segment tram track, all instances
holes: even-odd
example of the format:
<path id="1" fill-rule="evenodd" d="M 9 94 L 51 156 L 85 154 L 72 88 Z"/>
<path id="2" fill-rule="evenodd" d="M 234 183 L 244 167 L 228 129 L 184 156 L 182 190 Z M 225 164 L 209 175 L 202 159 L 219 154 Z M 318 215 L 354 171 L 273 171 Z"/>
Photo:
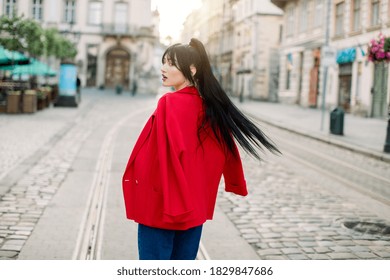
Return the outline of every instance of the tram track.
<path id="1" fill-rule="evenodd" d="M 284 156 L 286 156 L 292 160 L 301 164 L 341 183 L 349 188 L 384 204 L 390 207 L 390 179 L 383 170 L 379 170 L 375 171 L 373 167 L 364 166 L 364 161 L 348 162 L 347 159 L 351 152 L 335 146 L 328 143 L 324 143 L 289 130 L 287 131 L 282 128 L 269 124 L 275 131 L 275 135 L 278 139 L 278 143 Z M 332 149 L 332 155 L 326 152 L 327 149 Z M 365 157 L 360 154 L 355 157 Z"/>
<path id="2" fill-rule="evenodd" d="M 80 227 L 80 229 L 72 259 L 81 260 L 86 260 L 101 259 L 101 252 L 104 236 L 104 223 L 106 211 L 107 191 L 110 178 L 110 173 L 112 162 L 113 153 L 115 145 L 115 141 L 119 128 L 130 119 L 148 110 L 151 110 L 151 106 L 134 111 L 120 120 L 109 130 L 104 139 L 99 153 L 92 183 L 85 210 Z"/>
<path id="3" fill-rule="evenodd" d="M 91 186 L 84 213 L 82 219 L 78 236 L 73 254 L 72 259 L 77 260 L 98 260 L 102 258 L 102 248 L 104 241 L 104 224 L 106 212 L 108 186 L 110 179 L 110 173 L 115 144 L 115 140 L 120 127 L 131 119 L 140 114 L 144 113 L 153 107 L 149 106 L 135 111 L 123 118 L 112 127 L 106 135 L 101 146 Z M 202 242 L 201 241 L 199 248 L 197 259 L 200 260 L 208 260 L 211 258 Z"/>

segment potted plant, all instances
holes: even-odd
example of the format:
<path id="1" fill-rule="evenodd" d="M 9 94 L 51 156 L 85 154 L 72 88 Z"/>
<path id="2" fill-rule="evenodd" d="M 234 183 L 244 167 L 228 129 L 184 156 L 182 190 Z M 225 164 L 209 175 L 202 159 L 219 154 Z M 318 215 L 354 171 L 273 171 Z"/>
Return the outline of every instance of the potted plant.
<path id="1" fill-rule="evenodd" d="M 37 89 L 37 109 L 40 110 L 44 110 L 42 109 L 46 108 L 46 97 L 47 97 L 45 92 L 41 89 Z"/>
<path id="2" fill-rule="evenodd" d="M 13 114 L 14 113 L 20 113 L 20 112 L 21 92 L 17 90 L 11 90 L 7 92 L 7 103 L 6 112 L 9 113 Z"/>
<path id="3" fill-rule="evenodd" d="M 390 38 L 386 37 L 381 33 L 380 33 L 377 39 L 372 39 L 369 44 L 368 49 L 368 60 L 375 63 L 380 62 L 390 62 Z"/>
<path id="4" fill-rule="evenodd" d="M 23 113 L 35 113 L 37 110 L 37 94 L 36 90 L 30 89 L 24 91 L 23 100 L 22 104 L 23 103 L 22 107 L 23 109 Z"/>

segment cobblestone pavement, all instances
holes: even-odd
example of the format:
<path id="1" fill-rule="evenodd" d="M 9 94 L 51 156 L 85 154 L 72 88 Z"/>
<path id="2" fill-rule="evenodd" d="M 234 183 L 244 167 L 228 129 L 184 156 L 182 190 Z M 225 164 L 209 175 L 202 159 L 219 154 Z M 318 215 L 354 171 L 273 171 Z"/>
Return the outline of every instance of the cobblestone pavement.
<path id="1" fill-rule="evenodd" d="M 79 109 L 61 108 L 55 108 L 42 112 L 42 116 L 39 116 L 40 112 L 30 116 L 21 115 L 9 116 L 0 116 L 1 121 L 5 127 L 6 122 L 10 122 L 4 130 L 9 134 L 1 139 L 8 139 L 0 150 L 2 161 L 6 162 L 1 167 L 4 175 L 21 161 L 39 149 L 54 137 L 53 144 L 49 151 L 37 160 L 9 189 L 0 199 L 0 259 L 15 259 L 22 249 L 46 207 L 56 193 L 72 167 L 72 163 L 84 142 L 94 129 L 105 121 L 114 122 L 124 110 L 106 110 L 111 106 L 117 106 L 117 101 L 106 98 L 101 103 L 91 99 L 86 96 L 84 103 L 88 104 Z M 23 134 L 25 136 L 19 139 L 19 134 Z M 95 93 L 91 98 L 97 98 Z M 26 135 L 33 135 L 27 139 Z"/>
<path id="2" fill-rule="evenodd" d="M 362 201 L 354 201 L 342 194 L 314 182 L 309 178 L 293 172 L 292 163 L 282 158 L 259 163 L 252 158 L 244 155 L 244 166 L 250 194 L 244 199 L 221 191 L 218 203 L 227 216 L 231 219 L 246 240 L 254 248 L 261 259 L 296 259 L 300 260 L 313 259 L 390 259 L 390 235 L 375 235 L 356 232 L 343 226 L 344 221 L 372 221 L 389 223 L 361 206 Z"/>
<path id="3" fill-rule="evenodd" d="M 306 176 L 298 172 L 296 164 L 283 157 L 273 158 L 261 163 L 242 153 L 245 171 L 250 193 L 246 198 L 238 197 L 221 191 L 218 200 L 218 205 L 239 230 L 242 236 L 252 247 L 262 259 L 390 259 L 390 236 L 359 233 L 343 226 L 343 222 L 359 220 L 364 221 L 384 221 L 374 212 L 361 207 L 361 201 L 355 200 L 327 186 L 311 179 L 317 174 Z M 44 153 L 20 176 L 4 195 L 0 194 L 0 259 L 16 259 L 44 211 L 72 168 L 72 164 L 83 143 L 101 123 L 114 123 L 126 112 L 125 104 L 118 99 L 112 100 L 108 98 L 98 104 L 88 102 L 88 94 L 83 100 L 83 104 L 92 104 L 78 110 L 71 110 L 56 108 L 32 115 L 0 115 L 0 125 L 7 134 L 0 134 L 0 172 L 3 176 L 25 159 L 50 142 L 51 147 Z M 150 104 L 155 100 L 147 99 Z M 106 110 L 111 107 L 116 110 Z"/>
<path id="4" fill-rule="evenodd" d="M 51 139 L 57 132 L 58 134 L 67 122 L 63 120 L 67 116 L 73 116 L 75 113 L 62 108 L 59 108 L 55 110 L 45 110 L 45 112 L 39 112 L 34 115 L 26 114 L 11 115 L 7 114 L 0 115 L 0 129 L 2 132 L 0 135 L 0 179 L 2 178 L 13 168 Z"/>
<path id="5" fill-rule="evenodd" d="M 70 169 L 73 160 L 83 142 L 89 134 L 104 116 L 99 115 L 97 111 L 91 111 L 84 120 L 77 125 L 72 127 L 52 148 L 49 152 L 25 173 L 0 200 L 0 258 L 15 258 L 22 248 L 25 242 L 29 237 L 45 208 L 65 178 L 67 173 Z M 51 128 L 46 131 L 36 136 L 37 140 L 41 136 L 42 141 L 46 141 L 49 137 L 54 135 L 59 130 Z M 39 143 L 34 143 L 27 148 L 31 151 L 39 147 Z M 18 158 L 22 158 L 23 153 L 17 154 L 11 159 L 17 162 Z M 35 129 L 41 132 L 47 129 Z M 14 143 L 18 146 L 24 146 L 20 143 Z M 22 123 L 19 125 L 26 125 Z"/>

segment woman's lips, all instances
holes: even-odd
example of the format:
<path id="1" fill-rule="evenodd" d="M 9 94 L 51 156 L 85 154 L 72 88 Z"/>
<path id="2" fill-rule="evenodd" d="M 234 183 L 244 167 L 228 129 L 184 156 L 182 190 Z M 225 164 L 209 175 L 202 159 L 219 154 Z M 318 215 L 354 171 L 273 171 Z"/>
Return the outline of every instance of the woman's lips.
<path id="1" fill-rule="evenodd" d="M 167 78 L 165 75 L 162 75 L 162 79 L 164 82 Z"/>

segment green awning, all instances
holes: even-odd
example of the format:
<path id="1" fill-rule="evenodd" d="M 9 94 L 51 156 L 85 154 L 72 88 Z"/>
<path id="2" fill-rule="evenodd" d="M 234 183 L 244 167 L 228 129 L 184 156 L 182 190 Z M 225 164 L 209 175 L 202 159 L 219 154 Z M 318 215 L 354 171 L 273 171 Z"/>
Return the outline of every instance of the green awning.
<path id="1" fill-rule="evenodd" d="M 351 63 L 355 60 L 356 56 L 356 49 L 354 48 L 348 48 L 338 51 L 336 60 L 338 64 L 342 64 Z"/>
<path id="2" fill-rule="evenodd" d="M 24 55 L 20 53 L 15 51 L 11 51 L 4 48 L 5 47 L 0 46 L 0 67 L 5 66 L 15 65 L 22 64 L 28 64 L 29 62 L 29 58 Z"/>
<path id="3" fill-rule="evenodd" d="M 12 68 L 14 69 L 9 69 L 12 74 L 15 75 L 22 75 L 43 76 L 55 76 L 57 75 L 56 71 L 55 71 L 46 64 L 34 59 L 31 59 L 31 63 L 26 65 L 17 65 Z"/>

